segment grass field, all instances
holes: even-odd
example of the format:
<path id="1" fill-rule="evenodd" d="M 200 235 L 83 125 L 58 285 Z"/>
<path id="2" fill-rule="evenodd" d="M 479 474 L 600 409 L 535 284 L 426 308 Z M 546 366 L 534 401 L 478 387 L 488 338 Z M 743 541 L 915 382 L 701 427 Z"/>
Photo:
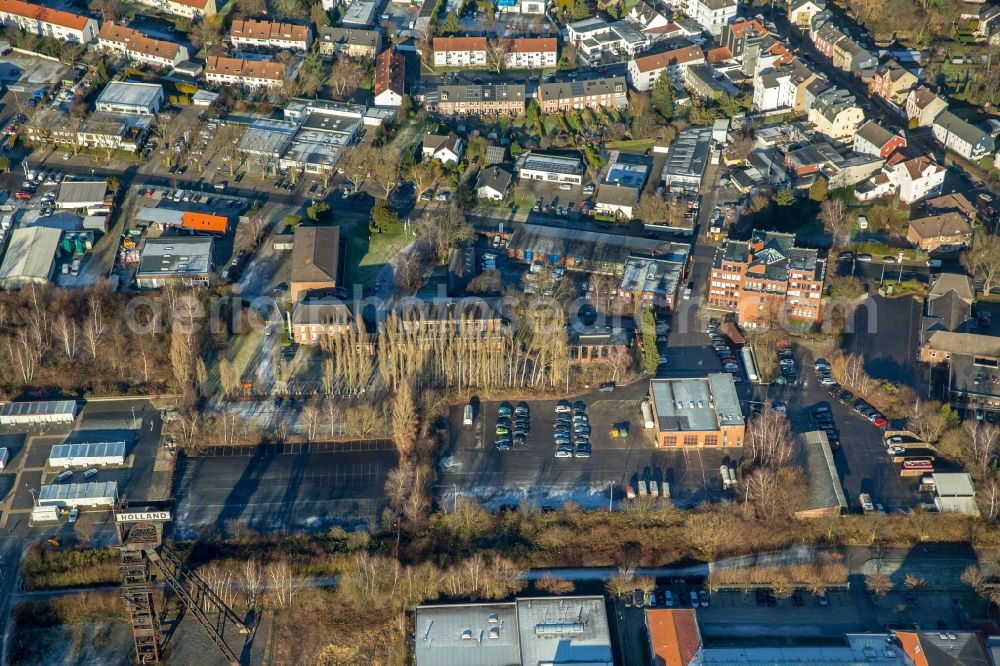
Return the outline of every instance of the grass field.
<path id="1" fill-rule="evenodd" d="M 361 284 L 366 287 L 371 286 L 377 274 L 384 264 L 413 238 L 413 232 L 404 232 L 401 227 L 393 233 L 385 234 L 370 234 L 368 228 L 368 218 L 354 214 L 337 216 L 337 222 L 341 227 L 341 235 L 348 240 L 346 275 L 347 285 Z"/>

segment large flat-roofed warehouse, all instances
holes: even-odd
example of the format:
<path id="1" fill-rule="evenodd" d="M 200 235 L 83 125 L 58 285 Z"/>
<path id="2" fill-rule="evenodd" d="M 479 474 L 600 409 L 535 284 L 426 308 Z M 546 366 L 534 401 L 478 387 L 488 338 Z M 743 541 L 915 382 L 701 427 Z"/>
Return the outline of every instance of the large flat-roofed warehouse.
<path id="1" fill-rule="evenodd" d="M 35 284 L 44 284 L 50 282 L 53 275 L 55 259 L 62 233 L 59 229 L 40 227 L 16 228 L 11 235 L 7 250 L 0 268 L 0 288 L 18 288 Z"/>
<path id="2" fill-rule="evenodd" d="M 76 419 L 77 401 L 69 400 L 54 401 L 10 402 L 0 405 L 0 425 L 31 425 L 45 423 L 71 423 Z"/>
<path id="3" fill-rule="evenodd" d="M 56 198 L 56 204 L 58 208 L 74 210 L 83 208 L 104 207 L 107 193 L 107 184 L 104 179 L 92 181 L 72 181 L 64 180 L 59 186 Z"/>
<path id="4" fill-rule="evenodd" d="M 695 191 L 700 187 L 701 181 L 708 164 L 712 138 L 712 128 L 690 128 L 681 132 L 669 149 L 661 175 L 664 186 L 673 191 Z"/>
<path id="5" fill-rule="evenodd" d="M 705 377 L 666 379 L 654 379 L 649 382 L 658 447 L 743 447 L 745 431 L 745 422 L 732 375 L 728 373 L 713 373 Z"/>
<path id="6" fill-rule="evenodd" d="M 519 598 L 515 602 L 423 606 L 417 607 L 415 659 L 416 666 L 480 666 L 543 665 L 612 666 L 613 662 L 610 640 L 610 633 L 603 596 L 579 597 Z"/>
<path id="7" fill-rule="evenodd" d="M 103 482 L 42 485 L 38 498 L 38 506 L 79 507 L 89 507 L 112 506 L 118 501 L 117 482 L 113 481 Z"/>
<path id="8" fill-rule="evenodd" d="M 142 288 L 158 288 L 170 283 L 192 286 L 208 286 L 211 276 L 211 259 L 213 243 L 212 238 L 202 237 L 170 237 L 146 240 L 136 278 L 137 285 Z"/>
<path id="9" fill-rule="evenodd" d="M 118 465 L 124 465 L 125 461 L 126 441 L 115 441 L 111 442 L 95 442 L 53 445 L 47 463 L 49 467 L 99 466 Z"/>

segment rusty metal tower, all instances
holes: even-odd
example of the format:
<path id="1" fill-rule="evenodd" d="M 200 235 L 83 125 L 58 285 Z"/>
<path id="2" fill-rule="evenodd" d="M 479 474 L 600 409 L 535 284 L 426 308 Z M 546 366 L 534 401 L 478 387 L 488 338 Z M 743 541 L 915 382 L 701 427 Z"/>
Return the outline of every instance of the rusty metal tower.
<path id="1" fill-rule="evenodd" d="M 122 575 L 122 595 L 134 638 L 136 660 L 138 664 L 154 664 L 160 661 L 162 646 L 162 635 L 153 599 L 153 570 L 158 573 L 206 631 L 218 648 L 230 663 L 236 666 L 240 663 L 239 657 L 226 641 L 225 633 L 228 626 L 243 636 L 250 633 L 243 622 L 196 574 L 185 567 L 179 557 L 162 542 L 163 525 L 171 519 L 168 511 L 129 512 L 121 509 L 115 515 L 120 552 L 120 567 Z"/>

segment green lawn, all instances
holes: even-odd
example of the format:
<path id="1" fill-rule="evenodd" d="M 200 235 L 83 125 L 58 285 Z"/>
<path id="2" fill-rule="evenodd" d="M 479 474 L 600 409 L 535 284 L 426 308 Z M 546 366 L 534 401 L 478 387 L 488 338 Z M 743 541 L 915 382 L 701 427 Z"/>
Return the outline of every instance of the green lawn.
<path id="1" fill-rule="evenodd" d="M 335 222 L 341 226 L 341 235 L 348 240 L 346 273 L 345 278 L 348 285 L 360 284 L 367 287 L 372 285 L 377 274 L 384 264 L 413 238 L 412 229 L 406 234 L 401 227 L 392 234 L 370 234 L 368 228 L 368 218 L 354 214 L 342 216 L 335 215 Z"/>
<path id="2" fill-rule="evenodd" d="M 606 147 L 610 149 L 615 149 L 627 151 L 633 151 L 642 152 L 653 147 L 656 143 L 656 139 L 637 139 L 633 140 L 625 140 L 606 143 Z"/>

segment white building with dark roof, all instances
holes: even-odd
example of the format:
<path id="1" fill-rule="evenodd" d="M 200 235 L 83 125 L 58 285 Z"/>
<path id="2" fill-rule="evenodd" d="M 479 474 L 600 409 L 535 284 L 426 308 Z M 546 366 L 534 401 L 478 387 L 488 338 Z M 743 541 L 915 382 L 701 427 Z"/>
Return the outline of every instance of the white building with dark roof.
<path id="1" fill-rule="evenodd" d="M 169 284 L 180 284 L 188 286 L 208 286 L 211 280 L 213 239 L 209 237 L 192 237 L 178 236 L 172 237 L 149 238 L 145 241 L 136 277 L 136 284 L 141 288 L 159 288 Z"/>

